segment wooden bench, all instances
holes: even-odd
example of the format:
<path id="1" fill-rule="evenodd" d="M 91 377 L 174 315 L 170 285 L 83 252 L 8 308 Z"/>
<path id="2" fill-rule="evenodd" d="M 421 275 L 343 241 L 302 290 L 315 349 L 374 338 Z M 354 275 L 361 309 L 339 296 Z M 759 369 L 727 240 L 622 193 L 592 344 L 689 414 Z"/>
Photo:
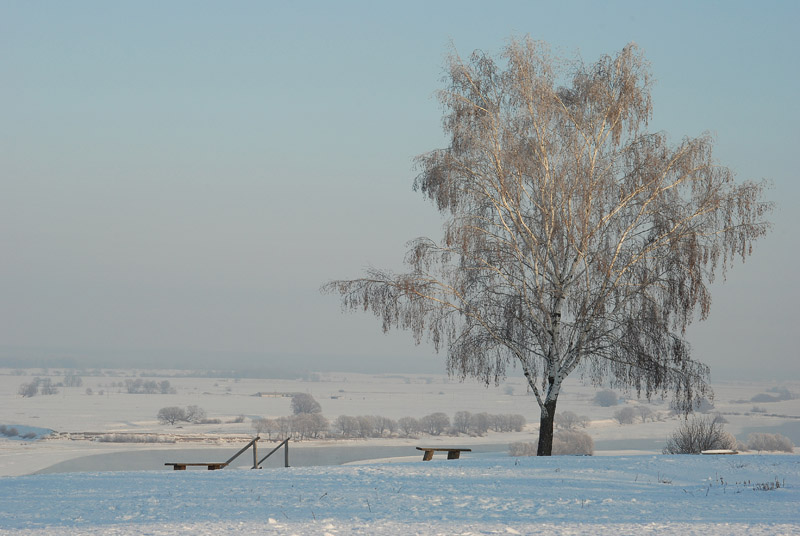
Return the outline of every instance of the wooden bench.
<path id="1" fill-rule="evenodd" d="M 206 466 L 208 470 L 216 470 L 221 469 L 227 466 L 229 464 L 222 462 L 223 463 L 216 462 L 204 463 L 206 462 L 190 463 L 175 463 L 171 462 L 169 463 L 165 463 L 166 466 L 173 466 L 173 470 L 186 470 L 187 466 Z"/>
<path id="2" fill-rule="evenodd" d="M 424 452 L 423 461 L 428 461 L 432 459 L 434 451 L 446 451 L 448 454 L 446 459 L 459 459 L 461 452 L 471 452 L 471 449 L 467 448 L 436 448 L 416 447 L 416 449 Z"/>

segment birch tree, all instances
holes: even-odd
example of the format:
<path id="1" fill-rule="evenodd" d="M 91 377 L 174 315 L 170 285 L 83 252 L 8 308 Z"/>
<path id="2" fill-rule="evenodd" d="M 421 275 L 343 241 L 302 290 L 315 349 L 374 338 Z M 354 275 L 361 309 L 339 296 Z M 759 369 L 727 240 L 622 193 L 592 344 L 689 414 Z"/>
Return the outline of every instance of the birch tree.
<path id="1" fill-rule="evenodd" d="M 650 67 L 634 43 L 592 64 L 553 57 L 545 44 L 528 39 L 512 40 L 498 57 L 475 51 L 467 60 L 453 53 L 446 64 L 445 87 L 439 94 L 449 146 L 418 156 L 415 189 L 433 201 L 446 220 L 442 241 L 420 238 L 409 243 L 405 274 L 370 268 L 361 279 L 330 281 L 322 290 L 340 294 L 344 309 L 371 311 L 381 319 L 383 329 L 409 329 L 417 342 L 428 338 L 437 350 L 446 348 L 448 373 L 463 380 L 470 376 L 497 385 L 512 367 L 521 370 L 540 408 L 538 455 L 551 455 L 557 401 L 564 380 L 575 371 L 594 384 L 624 387 L 644 397 L 673 395 L 677 406 L 687 411 L 698 396 L 708 395 L 708 367 L 692 359 L 684 332 L 693 319 L 706 319 L 710 309 L 709 284 L 735 261 L 751 255 L 755 241 L 768 231 L 771 205 L 763 199 L 764 182 L 734 182 L 734 172 L 713 160 L 713 139 L 707 134 L 670 144 L 665 133 L 646 131 L 652 112 Z"/>

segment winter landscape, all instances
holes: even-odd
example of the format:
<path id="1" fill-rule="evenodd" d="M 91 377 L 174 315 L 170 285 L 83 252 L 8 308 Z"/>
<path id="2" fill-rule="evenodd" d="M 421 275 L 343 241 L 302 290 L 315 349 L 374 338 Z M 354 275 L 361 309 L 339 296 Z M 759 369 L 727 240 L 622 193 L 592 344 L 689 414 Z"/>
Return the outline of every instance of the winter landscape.
<path id="1" fill-rule="evenodd" d="M 663 400 L 644 401 L 619 391 L 616 405 L 598 406 L 597 389 L 573 381 L 566 387 L 562 410 L 587 418 L 578 428 L 592 436 L 595 456 L 510 457 L 509 445 L 536 441 L 538 408 L 522 381 L 512 378 L 497 387 L 449 380 L 445 375 L 308 374 L 306 379 L 203 378 L 181 371 L 99 370 L 5 370 L 0 375 L 0 424 L 20 434 L 0 439 L 0 534 L 209 534 L 223 532 L 258 534 L 792 534 L 800 532 L 800 456 L 784 453 L 749 451 L 730 456 L 664 456 L 660 451 L 680 420 Z M 800 400 L 788 395 L 800 391 L 798 383 L 731 382 L 715 385 L 715 397 L 703 411 L 724 417 L 725 427 L 744 447 L 752 433 L 780 434 L 798 444 Z M 290 468 L 284 468 L 280 450 L 257 470 L 250 470 L 252 455 L 246 451 L 233 466 L 212 473 L 196 467 L 177 473 L 163 463 L 183 461 L 225 461 L 255 435 L 257 419 L 292 416 L 292 398 L 281 394 L 305 393 L 318 402 L 331 427 L 319 437 L 290 442 Z M 344 438 L 336 425 L 338 416 L 383 416 L 395 422 L 410 415 L 418 419 L 435 412 L 446 413 L 452 422 L 456 412 L 523 415 L 526 423 L 521 431 L 488 431 L 481 436 L 446 431 L 438 435 L 384 430 L 382 437 Z M 162 407 L 201 407 L 206 423 L 163 423 L 156 417 Z M 416 446 L 472 448 L 458 460 L 447 460 L 441 452 L 425 463 Z M 54 393 L 23 397 L 18 392 L 36 378 L 48 380 Z M 170 382 L 167 394 L 127 392 L 146 382 Z M 635 408 L 637 417 L 628 425 L 614 418 L 625 408 Z M 30 431 L 54 430 L 53 436 L 20 439 Z M 259 452 L 262 456 L 274 445 L 263 432 Z"/>
<path id="2" fill-rule="evenodd" d="M 229 534 L 334 535 L 800 535 L 800 362 L 797 341 L 800 252 L 797 166 L 800 72 L 797 68 L 799 2 L 580 0 L 266 2 L 197 0 L 119 2 L 0 2 L 0 536 Z"/>

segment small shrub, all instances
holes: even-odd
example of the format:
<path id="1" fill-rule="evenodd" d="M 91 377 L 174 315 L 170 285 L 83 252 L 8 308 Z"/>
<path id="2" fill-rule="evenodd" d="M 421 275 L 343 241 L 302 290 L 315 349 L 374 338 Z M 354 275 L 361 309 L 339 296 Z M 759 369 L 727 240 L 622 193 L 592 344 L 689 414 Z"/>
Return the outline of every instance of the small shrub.
<path id="1" fill-rule="evenodd" d="M 558 431 L 554 436 L 552 450 L 552 455 L 593 455 L 594 448 L 593 441 L 589 435 L 585 432 L 573 430 Z M 509 445 L 509 455 L 514 457 L 537 456 L 537 443 L 531 442 L 516 442 Z"/>
<path id="2" fill-rule="evenodd" d="M 222 420 L 217 418 L 213 419 L 204 418 L 196 422 L 198 424 L 222 424 Z"/>
<path id="3" fill-rule="evenodd" d="M 594 398 L 594 404 L 603 407 L 609 407 L 617 405 L 619 400 L 619 397 L 617 393 L 611 390 L 603 390 L 598 392 L 597 392 Z"/>
<path id="4" fill-rule="evenodd" d="M 585 428 L 589 421 L 588 417 L 577 415 L 576 413 L 569 411 L 565 411 L 556 415 L 555 423 L 557 427 L 567 430 L 571 430 L 580 427 Z"/>
<path id="5" fill-rule="evenodd" d="M 397 420 L 398 427 L 402 434 L 406 437 L 412 436 L 421 431 L 421 427 L 419 422 L 416 418 L 407 416 L 401 418 Z"/>
<path id="6" fill-rule="evenodd" d="M 82 387 L 83 381 L 81 377 L 73 373 L 70 373 L 64 376 L 63 385 L 66 387 Z"/>
<path id="7" fill-rule="evenodd" d="M 757 451 L 769 451 L 793 453 L 794 449 L 794 445 L 790 438 L 780 434 L 758 433 L 753 433 L 748 436 L 747 449 Z"/>
<path id="8" fill-rule="evenodd" d="M 627 406 L 615 411 L 613 417 L 620 425 L 633 424 L 635 420 L 637 412 L 632 406 Z"/>
<path id="9" fill-rule="evenodd" d="M 172 407 L 165 407 L 160 409 L 157 415 L 158 421 L 163 424 L 169 424 L 173 425 L 180 421 L 186 421 L 186 411 L 182 408 L 174 406 Z"/>
<path id="10" fill-rule="evenodd" d="M 206 420 L 207 415 L 205 410 L 196 405 L 191 405 L 186 408 L 184 420 L 188 422 L 196 424 L 201 423 Z"/>
<path id="11" fill-rule="evenodd" d="M 765 413 L 768 411 L 764 408 L 759 406 L 754 406 L 751 408 L 751 412 L 754 413 Z"/>
<path id="12" fill-rule="evenodd" d="M 25 398 L 32 397 L 37 395 L 39 390 L 39 383 L 38 378 L 31 382 L 21 384 L 18 390 L 18 394 Z"/>
<path id="13" fill-rule="evenodd" d="M 703 416 L 694 416 L 685 420 L 673 434 L 667 439 L 667 444 L 663 450 L 663 454 L 698 454 L 704 450 L 737 449 L 736 439 L 724 429 L 723 425 L 714 418 Z"/>
<path id="14" fill-rule="evenodd" d="M 594 449 L 593 439 L 586 432 L 574 430 L 557 431 L 554 436 L 552 454 L 555 455 L 593 455 Z"/>
<path id="15" fill-rule="evenodd" d="M 537 452 L 537 444 L 530 442 L 514 442 L 509 445 L 509 455 L 515 457 L 536 456 Z"/>
<path id="16" fill-rule="evenodd" d="M 440 435 L 450 427 L 450 419 L 444 412 L 436 412 L 425 416 L 420 419 L 420 425 L 423 431 L 431 435 Z"/>
<path id="17" fill-rule="evenodd" d="M 311 394 L 305 393 L 297 393 L 292 398 L 291 406 L 293 414 L 310 414 L 321 413 L 322 410 L 320 405 Z"/>
<path id="18" fill-rule="evenodd" d="M 642 423 L 646 423 L 648 419 L 652 421 L 656 421 L 657 417 L 655 413 L 653 412 L 651 408 L 645 405 L 640 405 L 636 407 L 636 411 L 641 419 Z"/>

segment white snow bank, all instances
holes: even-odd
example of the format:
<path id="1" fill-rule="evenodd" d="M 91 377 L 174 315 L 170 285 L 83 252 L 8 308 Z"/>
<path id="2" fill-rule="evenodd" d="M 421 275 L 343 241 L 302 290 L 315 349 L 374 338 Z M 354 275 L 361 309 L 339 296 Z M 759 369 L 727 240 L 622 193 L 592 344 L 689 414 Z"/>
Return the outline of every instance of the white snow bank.
<path id="1" fill-rule="evenodd" d="M 95 535 L 170 534 L 420 534 L 712 534 L 800 534 L 800 456 L 666 456 L 515 458 L 499 455 L 483 455 L 454 460 L 424 462 L 279 469 L 166 472 L 121 472 L 54 474 L 0 478 L 0 535 L 85 534 Z"/>

